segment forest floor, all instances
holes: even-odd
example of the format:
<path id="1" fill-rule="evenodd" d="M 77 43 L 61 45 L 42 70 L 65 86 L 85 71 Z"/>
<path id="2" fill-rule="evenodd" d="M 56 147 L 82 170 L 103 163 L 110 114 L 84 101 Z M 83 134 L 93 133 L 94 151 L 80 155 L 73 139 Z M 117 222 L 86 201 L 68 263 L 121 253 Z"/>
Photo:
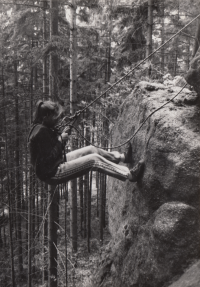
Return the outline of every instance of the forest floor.
<path id="1" fill-rule="evenodd" d="M 80 224 L 80 220 L 78 219 L 79 224 L 78 225 L 79 232 L 78 237 L 78 249 L 77 253 L 72 254 L 72 248 L 70 243 L 67 249 L 68 256 L 67 273 L 68 287 L 93 287 L 92 279 L 101 263 L 104 258 L 106 251 L 107 246 L 110 241 L 111 237 L 107 225 L 103 231 L 103 242 L 101 243 L 99 239 L 99 219 L 97 216 L 97 198 L 93 193 L 91 203 L 91 231 L 90 248 L 90 252 L 88 252 L 88 244 L 87 237 L 85 238 L 81 237 Z M 58 268 L 60 281 L 57 286 L 65 286 L 66 271 L 62 268 Z M 66 251 L 64 237 L 65 236 L 61 236 L 59 240 L 58 248 L 63 255 Z M 106 224 L 107 222 L 108 218 L 107 210 L 106 213 Z M 60 263 L 64 260 L 60 260 Z"/>
<path id="2" fill-rule="evenodd" d="M 81 229 L 80 218 L 80 208 L 78 208 L 78 240 L 77 244 L 78 248 L 76 253 L 72 253 L 72 247 L 70 237 L 70 211 L 67 203 L 67 212 L 65 212 L 65 200 L 64 198 L 60 200 L 59 209 L 60 218 L 59 218 L 58 241 L 57 247 L 58 249 L 58 282 L 57 287 L 93 287 L 92 278 L 100 266 L 106 252 L 107 246 L 111 238 L 107 225 L 103 230 L 103 242 L 100 242 L 99 237 L 100 232 L 99 219 L 97 216 L 97 200 L 96 191 L 94 187 L 91 202 L 91 228 L 90 251 L 88 253 L 88 244 L 87 237 L 83 238 Z M 42 284 L 42 272 L 45 268 L 48 272 L 48 266 L 47 261 L 44 266 L 43 258 L 44 254 L 40 238 L 36 243 L 35 247 L 34 266 L 34 271 L 32 279 L 32 286 L 37 287 L 46 287 L 48 283 Z M 9 245 L 7 243 L 7 247 L 0 250 L 0 258 L 4 259 L 0 261 L 0 287 L 6 287 L 10 286 L 11 281 L 9 249 Z M 17 266 L 17 256 L 15 259 L 16 275 L 15 282 L 17 287 L 27 287 L 28 266 L 26 257 L 24 261 L 24 269 L 23 274 L 18 273 Z M 67 213 L 67 219 L 66 224 L 67 228 L 67 249 L 66 251 L 65 230 L 65 215 Z M 106 208 L 106 223 L 108 223 L 108 213 Z M 48 258 L 48 248 L 46 251 L 46 258 Z M 66 253 L 67 255 L 67 271 L 66 268 Z M 66 271 L 67 273 L 67 284 L 66 281 Z"/>

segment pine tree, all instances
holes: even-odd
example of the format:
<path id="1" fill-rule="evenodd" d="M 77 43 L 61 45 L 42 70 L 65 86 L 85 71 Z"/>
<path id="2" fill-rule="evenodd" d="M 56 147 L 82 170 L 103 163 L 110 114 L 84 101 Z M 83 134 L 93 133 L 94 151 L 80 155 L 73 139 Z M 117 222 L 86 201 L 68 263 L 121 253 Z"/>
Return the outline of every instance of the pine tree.
<path id="1" fill-rule="evenodd" d="M 57 215 L 58 193 L 58 186 L 50 186 L 49 189 L 49 223 L 48 227 L 49 227 L 48 231 L 49 245 L 49 266 L 48 283 L 49 287 L 57 287 L 58 282 L 57 271 L 57 219 L 58 213 Z M 49 73 L 50 71 L 49 88 L 49 95 L 50 99 L 54 100 L 58 99 L 58 57 L 56 51 L 52 51 L 50 55 L 50 67 Z M 50 40 L 53 40 L 58 34 L 58 0 L 50 0 Z"/>

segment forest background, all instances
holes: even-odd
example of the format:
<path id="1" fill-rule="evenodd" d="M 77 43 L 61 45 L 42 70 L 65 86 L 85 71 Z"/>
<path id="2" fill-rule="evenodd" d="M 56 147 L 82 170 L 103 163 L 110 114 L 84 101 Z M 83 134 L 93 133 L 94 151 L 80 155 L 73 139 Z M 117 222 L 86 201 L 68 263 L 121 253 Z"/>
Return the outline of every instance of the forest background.
<path id="1" fill-rule="evenodd" d="M 32 121 L 35 103 L 40 99 L 57 101 L 66 108 L 66 114 L 73 114 L 86 106 L 120 79 L 134 67 L 198 15 L 200 8 L 200 0 L 147 0 L 130 1 L 126 0 L 78 0 L 68 1 L 0 0 L 0 167 L 0 286 L 7 286 L 31 286 L 48 282 L 48 286 L 69 286 L 68 268 L 75 268 L 74 255 L 79 248 L 78 243 L 80 238 L 87 238 L 87 248 L 90 253 L 91 223 L 94 219 L 91 212 L 92 175 L 96 183 L 96 199 L 95 203 L 96 215 L 99 219 L 99 234 L 97 239 L 103 242 L 103 229 L 106 224 L 105 216 L 106 202 L 106 178 L 98 173 L 93 173 L 68 184 L 57 187 L 49 187 L 37 180 L 30 164 L 27 138 Z M 112 128 L 117 118 L 119 108 L 124 99 L 133 89 L 136 83 L 141 79 L 162 82 L 165 75 L 170 74 L 171 79 L 177 76 L 184 76 L 189 68 L 191 60 L 198 48 L 199 20 L 196 20 L 135 70 L 127 77 L 82 113 L 75 125 L 77 129 L 72 131 L 72 148 L 81 147 L 90 143 L 109 149 L 112 145 Z M 64 233 L 63 245 L 59 251 L 59 232 Z"/>

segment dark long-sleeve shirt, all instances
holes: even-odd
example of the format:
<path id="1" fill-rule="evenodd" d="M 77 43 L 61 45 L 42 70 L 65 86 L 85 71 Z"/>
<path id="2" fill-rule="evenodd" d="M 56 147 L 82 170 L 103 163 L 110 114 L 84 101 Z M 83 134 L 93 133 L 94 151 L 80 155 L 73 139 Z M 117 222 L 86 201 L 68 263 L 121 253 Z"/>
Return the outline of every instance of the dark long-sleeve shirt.
<path id="1" fill-rule="evenodd" d="M 62 143 L 58 140 L 58 136 L 57 132 L 47 127 L 42 124 L 38 124 L 34 126 L 30 132 L 29 137 L 29 143 L 31 159 L 31 162 L 35 170 L 37 177 L 41 180 L 45 180 L 50 178 L 56 174 L 57 168 L 59 164 L 63 162 L 62 151 L 63 151 L 63 147 Z"/>

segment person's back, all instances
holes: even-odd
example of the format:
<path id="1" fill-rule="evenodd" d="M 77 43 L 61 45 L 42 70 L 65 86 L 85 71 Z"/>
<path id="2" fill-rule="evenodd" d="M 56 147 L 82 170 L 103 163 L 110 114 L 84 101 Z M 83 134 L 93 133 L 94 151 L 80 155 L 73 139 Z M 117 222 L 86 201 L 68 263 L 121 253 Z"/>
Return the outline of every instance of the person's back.
<path id="1" fill-rule="evenodd" d="M 58 140 L 58 134 L 54 128 L 59 118 L 63 111 L 62 107 L 55 103 L 50 101 L 43 102 L 39 101 L 36 105 L 36 110 L 32 127 L 31 128 L 28 139 L 31 160 L 31 164 L 32 164 L 39 179 L 44 180 L 51 177 L 55 175 L 58 165 L 63 162 L 62 155 L 62 142 Z"/>
<path id="2" fill-rule="evenodd" d="M 37 124 L 33 128 L 29 138 L 29 146 L 30 150 L 31 162 L 34 167 L 37 176 L 42 180 L 44 180 L 55 175 L 58 165 L 63 162 L 62 153 L 62 142 L 58 141 L 58 137 L 57 133 L 53 130 L 41 124 Z"/>

